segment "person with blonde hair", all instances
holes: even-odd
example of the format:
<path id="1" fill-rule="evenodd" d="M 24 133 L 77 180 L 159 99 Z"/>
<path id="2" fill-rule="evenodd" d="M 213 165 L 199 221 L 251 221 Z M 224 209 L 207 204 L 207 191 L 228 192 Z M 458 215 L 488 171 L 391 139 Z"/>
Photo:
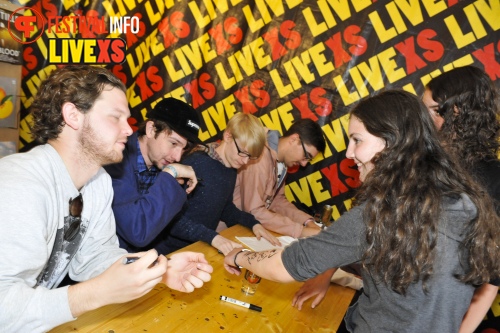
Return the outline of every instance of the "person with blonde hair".
<path id="1" fill-rule="evenodd" d="M 220 142 L 208 144 L 206 149 L 202 148 L 193 152 L 183 159 L 182 163 L 193 168 L 196 174 L 202 180 L 189 196 L 186 209 L 182 211 L 177 219 L 168 227 L 162 240 L 161 248 L 171 252 L 200 240 L 212 245 L 224 254 L 241 245 L 223 237 L 216 232 L 219 221 L 223 221 L 229 226 L 240 224 L 252 229 L 257 238 L 263 237 L 276 246 L 280 242 L 262 226 L 253 216 L 238 209 L 233 203 L 233 193 L 237 175 L 237 170 L 252 160 L 257 159 L 263 151 L 266 140 L 265 128 L 261 124 L 259 119 L 252 115 L 243 113 L 236 113 L 229 121 Z"/>

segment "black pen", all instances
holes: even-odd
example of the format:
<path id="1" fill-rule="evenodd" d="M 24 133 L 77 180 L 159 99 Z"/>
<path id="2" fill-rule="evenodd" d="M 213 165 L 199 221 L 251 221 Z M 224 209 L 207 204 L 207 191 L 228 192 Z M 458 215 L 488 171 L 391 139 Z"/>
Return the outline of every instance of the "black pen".
<path id="1" fill-rule="evenodd" d="M 136 261 L 140 259 L 140 257 L 125 257 L 122 262 L 126 265 L 126 264 L 130 264 L 135 262 Z M 157 258 L 151 265 L 152 266 L 156 264 L 157 264 L 158 260 Z M 167 259 L 168 261 L 168 258 Z"/>
<path id="2" fill-rule="evenodd" d="M 241 301 L 221 295 L 220 298 L 220 300 L 234 304 L 250 309 L 255 311 L 262 312 L 262 307 L 257 306 L 252 304 Z"/>

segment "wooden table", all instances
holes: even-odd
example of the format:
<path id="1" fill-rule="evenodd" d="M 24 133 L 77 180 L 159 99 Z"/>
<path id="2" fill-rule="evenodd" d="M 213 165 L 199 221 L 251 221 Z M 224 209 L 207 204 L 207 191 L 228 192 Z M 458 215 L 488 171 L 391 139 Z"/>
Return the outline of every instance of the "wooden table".
<path id="1" fill-rule="evenodd" d="M 332 284 L 323 302 L 315 309 L 310 308 L 311 299 L 301 311 L 291 306 L 293 296 L 303 283 L 297 282 L 282 284 L 262 279 L 255 295 L 247 296 L 241 292 L 241 276 L 229 274 L 223 267 L 223 256 L 214 248 L 203 242 L 197 242 L 181 250 L 203 252 L 214 269 L 211 281 L 193 292 L 188 294 L 172 290 L 162 284 L 158 284 L 153 290 L 146 295 L 129 303 L 109 305 L 82 315 L 75 321 L 64 324 L 52 330 L 51 333 L 72 332 L 132 333 L 139 332 L 156 332 L 160 333 L 175 332 L 194 332 L 198 333 L 213 332 L 289 332 L 335 332 L 340 324 L 354 294 L 354 290 Z M 222 231 L 222 235 L 235 241 L 235 236 L 254 236 L 249 229 L 238 225 Z M 262 313 L 218 300 L 223 295 L 263 307 Z"/>

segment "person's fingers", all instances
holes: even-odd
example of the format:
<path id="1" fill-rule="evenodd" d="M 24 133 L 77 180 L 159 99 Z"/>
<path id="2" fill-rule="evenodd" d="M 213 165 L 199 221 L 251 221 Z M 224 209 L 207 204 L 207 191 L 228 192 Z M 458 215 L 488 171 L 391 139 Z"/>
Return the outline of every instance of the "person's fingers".
<path id="1" fill-rule="evenodd" d="M 231 274 L 238 275 L 238 277 L 241 273 L 241 272 L 238 268 L 231 266 L 227 264 L 224 264 L 224 268 Z"/>
<path id="2" fill-rule="evenodd" d="M 201 272 L 205 272 L 209 274 L 211 274 L 213 271 L 213 266 L 207 263 L 197 263 L 196 268 L 197 266 L 197 270 Z"/>
<path id="3" fill-rule="evenodd" d="M 187 278 L 183 278 L 181 282 L 184 289 L 183 291 L 186 293 L 190 293 L 194 291 L 195 288 L 194 287 Z"/>
<path id="4" fill-rule="evenodd" d="M 187 192 L 188 194 L 192 192 L 196 186 L 197 184 L 197 180 L 195 176 L 194 178 L 190 178 L 188 182 L 187 183 L 188 186 L 186 190 L 186 194 Z"/>
<path id="5" fill-rule="evenodd" d="M 313 301 L 311 305 L 312 308 L 316 308 L 315 307 L 320 304 L 324 296 L 323 294 L 320 294 L 316 296 Z"/>
<path id="6" fill-rule="evenodd" d="M 304 302 L 307 298 L 301 297 L 299 297 L 296 303 L 296 308 L 297 306 L 298 310 L 301 310 L 302 308 L 302 306 Z"/>
<path id="7" fill-rule="evenodd" d="M 270 241 L 273 245 L 277 246 L 281 246 L 281 243 L 278 238 L 275 237 L 271 235 L 270 237 L 271 241 Z"/>
<path id="8" fill-rule="evenodd" d="M 211 274 L 205 271 L 200 270 L 196 268 L 191 271 L 191 275 L 200 281 L 201 283 L 210 281 L 211 279 Z"/>
<path id="9" fill-rule="evenodd" d="M 196 276 L 197 273 L 196 272 L 192 272 L 192 274 L 188 275 L 186 279 L 194 288 L 199 288 L 203 286 L 204 282 L 204 281 Z"/>

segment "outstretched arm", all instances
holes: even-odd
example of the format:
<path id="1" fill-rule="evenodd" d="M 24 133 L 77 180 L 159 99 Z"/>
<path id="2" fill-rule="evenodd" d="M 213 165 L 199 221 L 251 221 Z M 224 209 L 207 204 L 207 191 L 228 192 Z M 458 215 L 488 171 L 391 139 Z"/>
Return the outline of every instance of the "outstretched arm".
<path id="1" fill-rule="evenodd" d="M 234 249 L 225 257 L 224 264 L 226 270 L 230 273 L 239 275 L 241 272 L 239 268 L 235 266 L 235 264 L 242 267 L 250 270 L 256 274 L 266 279 L 279 282 L 290 282 L 295 281 L 285 268 L 281 259 L 282 249 L 276 249 L 260 252 L 243 251 L 240 249 Z"/>

